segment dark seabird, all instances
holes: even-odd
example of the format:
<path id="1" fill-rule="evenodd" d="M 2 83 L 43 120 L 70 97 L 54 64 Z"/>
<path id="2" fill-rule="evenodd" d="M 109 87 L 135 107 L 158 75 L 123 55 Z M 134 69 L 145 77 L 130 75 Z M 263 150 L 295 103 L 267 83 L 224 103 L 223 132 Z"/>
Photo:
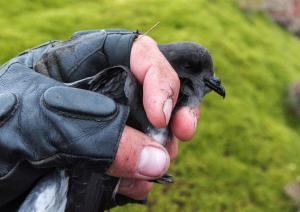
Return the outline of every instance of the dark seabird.
<path id="1" fill-rule="evenodd" d="M 177 104 L 174 109 L 173 113 L 183 106 L 196 107 L 203 98 L 208 92 L 213 91 L 225 98 L 225 90 L 220 81 L 214 74 L 212 58 L 207 49 L 195 43 L 189 42 L 176 42 L 159 45 L 160 50 L 168 60 L 179 76 L 181 85 Z M 101 70 L 98 74 L 66 85 L 70 86 L 85 89 L 103 94 L 113 99 L 120 104 L 127 105 L 131 108 L 127 123 L 128 125 L 141 131 L 148 135 L 161 144 L 164 145 L 170 140 L 171 134 L 169 127 L 156 129 L 149 121 L 143 108 L 142 97 L 142 88 L 127 67 L 121 66 L 116 66 Z M 75 194 L 68 193 L 68 187 L 72 182 L 72 173 L 66 173 L 63 169 L 56 172 L 40 180 L 27 197 L 18 211 L 24 212 L 57 211 L 55 212 L 64 211 L 67 205 L 68 211 L 72 211 L 72 203 L 79 201 Z M 166 174 L 153 182 L 162 183 L 168 183 L 173 181 L 171 175 Z M 90 208 L 98 208 L 90 201 L 82 204 L 81 211 L 89 211 Z M 90 196 L 92 191 L 86 190 Z M 86 176 L 91 176 L 88 172 Z"/>

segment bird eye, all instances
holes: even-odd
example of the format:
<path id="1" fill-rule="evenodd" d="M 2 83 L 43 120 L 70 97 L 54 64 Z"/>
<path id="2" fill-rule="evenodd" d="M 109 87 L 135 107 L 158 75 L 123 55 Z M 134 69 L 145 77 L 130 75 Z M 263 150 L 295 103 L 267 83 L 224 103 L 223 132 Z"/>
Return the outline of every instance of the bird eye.
<path id="1" fill-rule="evenodd" d="M 187 63 L 182 65 L 184 69 L 191 69 L 191 65 Z"/>

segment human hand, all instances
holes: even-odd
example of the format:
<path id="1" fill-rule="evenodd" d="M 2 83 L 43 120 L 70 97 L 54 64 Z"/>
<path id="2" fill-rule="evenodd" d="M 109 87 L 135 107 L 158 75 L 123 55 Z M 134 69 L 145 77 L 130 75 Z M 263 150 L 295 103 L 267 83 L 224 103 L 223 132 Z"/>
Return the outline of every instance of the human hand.
<path id="1" fill-rule="evenodd" d="M 155 128 L 161 128 L 165 127 L 170 123 L 171 129 L 174 136 L 165 148 L 146 135 L 129 127 L 125 127 L 122 136 L 116 157 L 112 165 L 108 171 L 108 174 L 122 178 L 118 193 L 136 199 L 144 199 L 151 190 L 152 184 L 147 180 L 157 178 L 165 173 L 170 163 L 170 159 L 175 159 L 178 150 L 177 137 L 181 140 L 187 140 L 191 139 L 195 131 L 199 114 L 199 108 L 182 107 L 171 117 L 172 111 L 176 103 L 180 87 L 180 83 L 177 74 L 172 67 L 159 50 L 155 41 L 145 35 L 135 41 L 132 47 L 130 60 L 131 70 L 137 79 L 143 86 L 143 104 L 148 118 Z"/>
<path id="2" fill-rule="evenodd" d="M 18 164 L 26 155 L 26 161 L 41 161 L 26 169 L 13 169 L 22 180 L 22 184 L 13 174 L 9 174 L 10 180 L 4 186 L 12 189 L 3 197 L 6 201 L 10 201 L 32 186 L 41 175 L 46 174 L 47 169 L 39 169 L 54 166 L 74 168 L 83 161 L 89 166 L 104 172 L 113 159 L 114 161 L 107 173 L 122 178 L 119 193 L 135 199 L 143 199 L 150 192 L 152 184 L 148 180 L 155 179 L 164 174 L 170 164 L 170 160 L 176 157 L 177 151 L 177 137 L 181 140 L 189 140 L 194 134 L 199 112 L 198 107 L 194 104 L 195 108 L 184 107 L 176 108 L 177 113 L 171 113 L 177 100 L 180 85 L 177 75 L 151 38 L 145 36 L 135 41 L 132 48 L 130 48 L 136 34 L 131 32 L 109 31 L 103 31 L 85 32 L 77 34 L 71 39 L 58 45 L 48 44 L 23 53 L 2 67 L 0 76 L 6 83 L 0 88 L 2 92 L 13 92 L 17 99 L 10 96 L 2 96 L 2 98 L 12 97 L 13 102 L 5 101 L 10 107 L 17 106 L 12 110 L 3 111 L 8 113 L 13 112 L 14 116 L 4 116 L 5 120 L 9 117 L 10 124 L 2 125 L 0 129 L 4 135 L 4 147 L 9 143 L 5 139 L 11 140 L 11 134 L 21 127 L 23 130 L 12 136 L 18 136 L 13 153 L 22 151 L 21 157 L 14 156 L 14 164 Z M 117 105 L 110 99 L 102 95 L 80 89 L 67 87 L 72 86 L 74 82 L 86 79 L 96 74 L 107 66 L 128 65 L 130 51 L 131 55 L 130 61 L 132 72 L 143 87 L 143 105 L 149 121 L 157 128 L 164 127 L 169 124 L 173 137 L 166 147 L 161 146 L 142 133 L 129 127 L 123 128 L 128 108 L 122 105 Z M 81 200 L 85 193 L 78 194 L 75 185 L 74 200 Z M 10 162 L 10 144 L 3 155 Z M 22 110 L 18 110 L 17 103 L 18 98 L 22 100 Z M 78 180 L 82 185 L 86 185 L 86 178 Z M 53 80 L 36 73 L 37 72 L 50 76 Z M 90 168 L 84 171 L 83 176 L 90 172 Z M 85 51 L 94 52 L 86 57 Z M 58 81 L 66 82 L 70 84 L 63 84 Z M 39 60 L 30 60 L 37 57 Z M 209 68 L 210 74 L 214 73 Z M 46 160 L 39 160 L 50 157 Z"/>

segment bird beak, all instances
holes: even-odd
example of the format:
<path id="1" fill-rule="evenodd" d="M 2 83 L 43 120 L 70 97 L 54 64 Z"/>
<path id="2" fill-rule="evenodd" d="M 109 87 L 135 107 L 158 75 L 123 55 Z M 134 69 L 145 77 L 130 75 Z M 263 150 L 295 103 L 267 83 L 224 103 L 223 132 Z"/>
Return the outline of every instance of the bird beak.
<path id="1" fill-rule="evenodd" d="M 204 79 L 204 81 L 205 85 L 220 95 L 221 95 L 224 99 L 226 94 L 225 92 L 225 88 L 221 85 L 221 81 L 216 77 L 211 77 L 213 78 L 207 79 L 208 78 Z"/>

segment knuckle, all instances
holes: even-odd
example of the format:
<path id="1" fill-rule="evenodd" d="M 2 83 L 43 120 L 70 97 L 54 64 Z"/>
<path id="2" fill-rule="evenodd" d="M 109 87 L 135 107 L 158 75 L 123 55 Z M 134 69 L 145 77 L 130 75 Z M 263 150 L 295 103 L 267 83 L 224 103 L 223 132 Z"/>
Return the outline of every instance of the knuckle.
<path id="1" fill-rule="evenodd" d="M 153 186 L 152 183 L 151 183 L 147 181 L 137 181 L 134 186 L 135 187 L 132 187 L 126 191 L 122 191 L 119 193 L 122 193 L 134 199 L 139 200 L 146 198 L 151 191 Z"/>
<path id="2" fill-rule="evenodd" d="M 147 194 L 152 191 L 153 187 L 153 183 L 147 182 L 146 183 L 145 188 L 144 188 Z"/>
<path id="3" fill-rule="evenodd" d="M 177 74 L 173 74 L 175 75 L 173 80 L 176 86 L 179 87 L 180 84 L 180 80 Z"/>
<path id="4" fill-rule="evenodd" d="M 180 84 L 180 80 L 176 72 L 174 71 L 170 71 L 168 75 L 168 77 L 170 84 L 172 87 L 172 89 L 177 88 L 179 88 Z"/>
<path id="5" fill-rule="evenodd" d="M 136 189 L 140 192 L 137 192 L 136 197 L 138 199 L 144 199 L 151 191 L 153 186 L 152 183 L 146 182 L 143 183 L 138 186 L 140 187 Z"/>

